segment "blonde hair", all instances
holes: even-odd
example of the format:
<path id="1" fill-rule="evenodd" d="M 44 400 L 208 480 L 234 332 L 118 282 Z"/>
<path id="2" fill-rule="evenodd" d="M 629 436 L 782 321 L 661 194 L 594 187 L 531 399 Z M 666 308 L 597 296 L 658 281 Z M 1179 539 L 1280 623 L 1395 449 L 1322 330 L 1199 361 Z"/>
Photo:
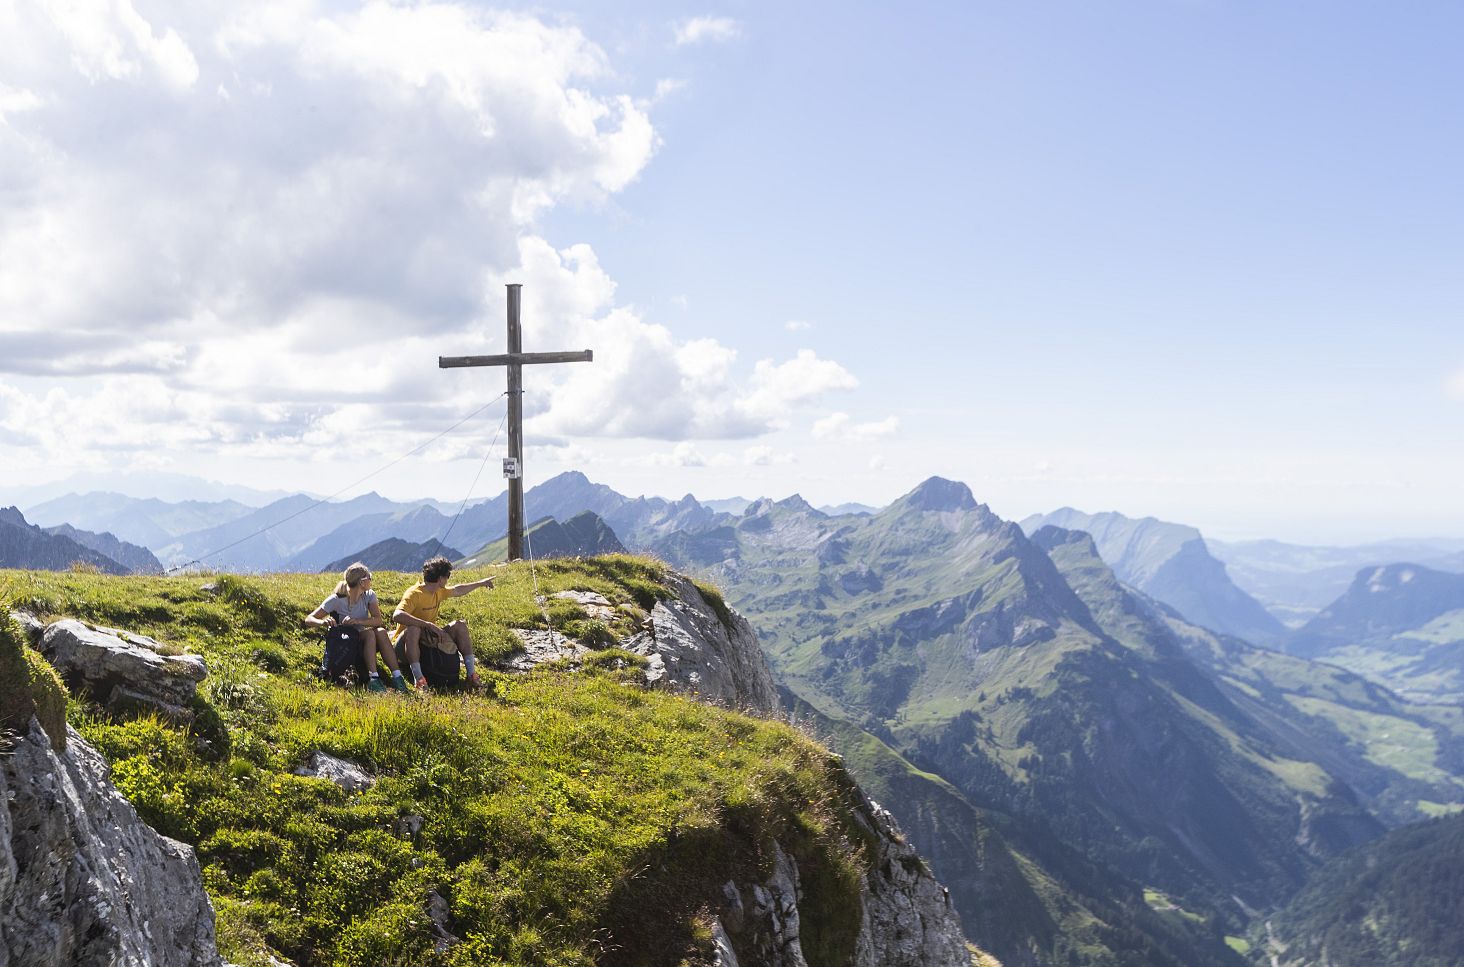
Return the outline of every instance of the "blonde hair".
<path id="1" fill-rule="evenodd" d="M 370 577 L 370 570 L 364 563 L 358 561 L 345 569 L 342 580 L 337 585 L 334 594 L 339 597 L 346 597 L 349 589 L 354 587 L 363 580 Z"/>

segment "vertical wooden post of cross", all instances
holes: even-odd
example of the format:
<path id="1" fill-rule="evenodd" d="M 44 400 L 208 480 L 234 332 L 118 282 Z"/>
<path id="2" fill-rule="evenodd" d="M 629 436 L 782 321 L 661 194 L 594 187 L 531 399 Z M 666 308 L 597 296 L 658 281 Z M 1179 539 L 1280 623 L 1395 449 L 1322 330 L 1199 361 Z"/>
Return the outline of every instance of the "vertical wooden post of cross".
<path id="1" fill-rule="evenodd" d="M 507 371 L 508 421 L 508 455 L 504 462 L 504 472 L 509 481 L 508 532 L 508 560 L 523 558 L 524 507 L 523 500 L 522 408 L 522 365 L 529 364 L 593 361 L 592 350 L 560 352 L 526 353 L 522 352 L 521 315 L 522 284 L 507 284 L 507 353 L 499 355 L 451 357 L 439 357 L 439 368 L 453 368 L 491 366 L 505 366 Z"/>

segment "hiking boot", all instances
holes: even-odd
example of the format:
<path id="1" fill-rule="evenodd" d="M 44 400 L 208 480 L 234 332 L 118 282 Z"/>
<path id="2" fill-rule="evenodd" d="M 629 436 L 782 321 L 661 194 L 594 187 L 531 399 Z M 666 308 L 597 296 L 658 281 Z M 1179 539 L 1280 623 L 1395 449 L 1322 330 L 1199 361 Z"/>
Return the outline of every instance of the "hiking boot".
<path id="1" fill-rule="evenodd" d="M 366 687 L 369 692 L 378 693 L 384 693 L 387 689 L 378 676 L 368 679 Z"/>
<path id="2" fill-rule="evenodd" d="M 415 686 L 416 690 L 428 690 L 429 687 L 427 679 L 423 676 L 416 679 Z"/>
<path id="3" fill-rule="evenodd" d="M 412 692 L 412 687 L 406 680 L 404 676 L 393 676 L 391 686 L 396 690 L 405 694 Z"/>
<path id="4" fill-rule="evenodd" d="M 478 674 L 475 672 L 467 675 L 467 682 L 470 687 L 476 690 L 482 688 L 483 684 Z"/>

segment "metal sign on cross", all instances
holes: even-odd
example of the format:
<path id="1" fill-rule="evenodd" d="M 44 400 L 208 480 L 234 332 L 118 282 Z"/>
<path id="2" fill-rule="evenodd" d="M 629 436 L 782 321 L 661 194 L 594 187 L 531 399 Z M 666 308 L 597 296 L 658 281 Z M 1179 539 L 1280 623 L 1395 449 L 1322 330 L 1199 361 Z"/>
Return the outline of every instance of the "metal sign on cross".
<path id="1" fill-rule="evenodd" d="M 439 368 L 455 368 L 493 366 L 505 366 L 507 371 L 508 421 L 508 455 L 504 461 L 504 473 L 509 482 L 508 533 L 507 560 L 523 558 L 524 510 L 522 468 L 522 365 L 529 364 L 560 363 L 594 360 L 591 350 L 576 351 L 525 353 L 522 349 L 520 314 L 522 284 L 507 284 L 507 353 L 498 355 L 439 357 Z"/>

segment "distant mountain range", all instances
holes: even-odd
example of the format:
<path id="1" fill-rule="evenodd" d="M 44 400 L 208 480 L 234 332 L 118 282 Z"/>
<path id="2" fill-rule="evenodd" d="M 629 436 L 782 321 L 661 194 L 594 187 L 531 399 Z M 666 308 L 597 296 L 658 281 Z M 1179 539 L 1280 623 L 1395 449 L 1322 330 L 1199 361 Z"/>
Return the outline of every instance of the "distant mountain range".
<path id="1" fill-rule="evenodd" d="M 398 538 L 388 538 L 360 551 L 331 562 L 321 569 L 324 573 L 341 573 L 353 564 L 359 562 L 376 571 L 397 571 L 410 573 L 420 571 L 425 562 L 439 555 L 455 561 L 462 553 L 433 540 L 421 543 L 411 543 Z"/>
<path id="2" fill-rule="evenodd" d="M 94 534 L 67 526 L 46 529 L 30 524 L 16 507 L 0 508 L 0 568 L 23 568 L 47 570 L 64 570 L 78 564 L 95 568 L 106 574 L 128 574 L 136 570 L 143 573 L 155 573 L 162 568 L 147 549 L 119 542 L 112 534 Z M 100 549 L 111 550 L 117 557 L 111 556 Z M 125 558 L 130 563 L 124 563 L 116 558 Z"/>
<path id="3" fill-rule="evenodd" d="M 135 498 L 112 492 L 89 492 L 67 494 L 28 508 L 27 517 L 42 527 L 67 525 L 98 532 L 110 532 L 122 540 L 145 546 L 156 551 L 185 534 L 222 525 L 249 514 L 252 507 L 232 500 L 209 502 L 188 501 L 172 503 L 156 498 Z"/>
<path id="4" fill-rule="evenodd" d="M 1397 540 L 1345 547 L 1309 546 L 1266 540 L 1239 542 L 1206 541 L 1211 552 L 1224 563 L 1235 583 L 1257 599 L 1289 628 L 1298 628 L 1346 591 L 1360 569 L 1407 561 L 1441 571 L 1464 572 L 1464 540 Z"/>
<path id="5" fill-rule="evenodd" d="M 524 536 L 527 554 L 535 559 L 542 559 L 624 553 L 626 549 L 605 521 L 593 512 L 584 511 L 561 523 L 551 517 L 543 518 L 526 528 Z M 462 566 L 469 567 L 506 561 L 508 541 L 506 536 L 484 546 L 459 562 Z"/>
<path id="6" fill-rule="evenodd" d="M 1362 569 L 1344 594 L 1321 611 L 1286 642 L 1287 652 L 1336 664 L 1379 682 L 1418 702 L 1464 704 L 1464 574 L 1446 573 L 1414 564 L 1403 563 Z"/>
<path id="7" fill-rule="evenodd" d="M 1285 905 L 1331 859 L 1399 824 L 1464 807 L 1464 714 L 1459 708 L 1464 577 L 1416 564 L 1368 568 L 1292 634 L 1235 580 L 1198 531 L 1185 525 L 1066 509 L 1016 524 L 993 515 L 963 484 L 933 477 L 887 507 L 816 509 L 799 496 L 715 502 L 625 496 L 570 472 L 527 491 L 526 505 L 536 557 L 630 547 L 707 577 L 754 623 L 794 708 L 844 753 L 857 777 L 891 808 L 949 889 L 969 935 L 1013 967 L 1066 963 L 1234 965 L 1256 913 Z M 360 557 L 376 568 L 414 571 L 440 542 L 478 549 L 461 560 L 475 565 L 503 556 L 505 496 L 458 509 L 369 495 L 324 505 L 298 494 L 257 509 L 226 501 L 183 505 L 104 495 L 54 500 L 46 512 L 74 511 L 95 526 L 116 522 L 160 535 L 153 551 L 171 565 L 197 557 L 224 569 L 337 571 Z M 1298 550 L 1259 549 L 1225 544 L 1237 573 L 1305 572 Z M 79 541 L 21 521 L 26 540 Z M 1413 705 L 1391 689 L 1436 703 Z"/>
<path id="8" fill-rule="evenodd" d="M 288 495 L 286 491 L 260 489 L 205 479 L 191 475 L 159 471 L 137 470 L 77 473 L 60 480 L 38 484 L 10 485 L 0 484 L 0 501 L 13 503 L 27 509 L 27 514 L 38 505 L 69 494 L 106 492 L 170 502 L 210 502 L 234 501 L 253 507 L 261 506 Z"/>
<path id="9" fill-rule="evenodd" d="M 1032 516 L 1022 521 L 1022 527 L 1029 535 L 1046 525 L 1090 533 L 1100 554 L 1122 581 L 1173 607 L 1197 624 L 1265 645 L 1277 642 L 1286 634 L 1284 626 L 1257 601 L 1231 582 L 1224 565 L 1210 554 L 1205 540 L 1195 528 L 1150 518 L 1134 519 L 1115 513 L 1087 514 L 1068 507 L 1049 514 Z"/>

